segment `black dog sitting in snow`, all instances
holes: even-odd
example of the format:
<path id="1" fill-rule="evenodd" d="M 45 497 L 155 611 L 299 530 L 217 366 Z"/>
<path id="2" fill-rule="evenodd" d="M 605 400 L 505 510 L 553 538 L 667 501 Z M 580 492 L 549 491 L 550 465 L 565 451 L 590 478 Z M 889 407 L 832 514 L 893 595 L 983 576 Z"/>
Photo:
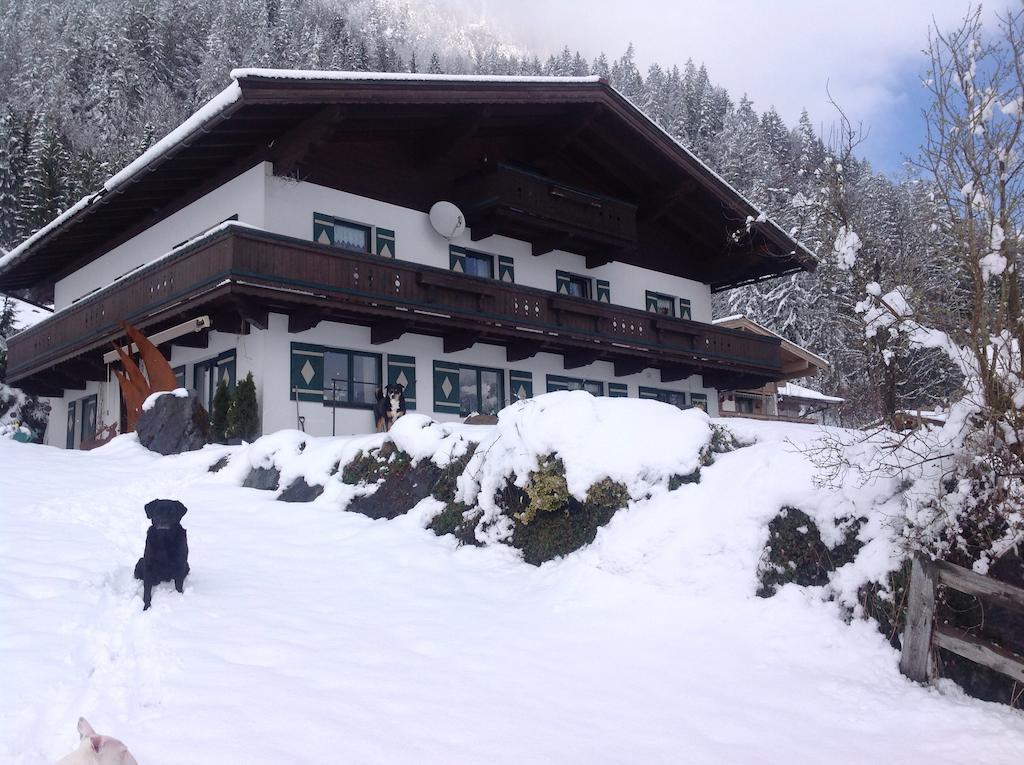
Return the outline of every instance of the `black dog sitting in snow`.
<path id="1" fill-rule="evenodd" d="M 394 383 L 388 385 L 382 390 L 378 390 L 376 402 L 373 407 L 373 411 L 377 432 L 388 432 L 396 420 L 407 412 L 404 394 L 404 386 Z"/>
<path id="2" fill-rule="evenodd" d="M 150 502 L 145 506 L 146 515 L 151 521 L 151 526 L 147 533 L 144 555 L 136 565 L 134 575 L 144 583 L 144 611 L 150 607 L 153 585 L 173 581 L 178 592 L 183 592 L 184 578 L 189 574 L 187 536 L 180 522 L 187 510 L 183 504 L 174 500 L 158 499 Z"/>

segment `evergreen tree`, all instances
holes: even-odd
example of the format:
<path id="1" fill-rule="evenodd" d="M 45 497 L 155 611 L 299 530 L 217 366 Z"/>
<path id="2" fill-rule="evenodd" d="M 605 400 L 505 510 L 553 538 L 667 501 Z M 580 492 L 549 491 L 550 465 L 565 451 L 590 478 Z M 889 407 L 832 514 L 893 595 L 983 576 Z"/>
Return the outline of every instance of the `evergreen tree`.
<path id="1" fill-rule="evenodd" d="M 222 442 L 227 438 L 229 412 L 232 405 L 232 395 L 225 379 L 221 378 L 217 385 L 212 404 L 212 410 L 210 417 L 211 437 L 216 442 Z"/>
<path id="2" fill-rule="evenodd" d="M 430 61 L 428 65 L 428 73 L 433 74 L 442 74 L 443 70 L 441 66 L 440 59 L 437 52 L 433 52 L 431 55 Z"/>
<path id="3" fill-rule="evenodd" d="M 245 378 L 237 384 L 234 397 L 228 410 L 227 419 L 227 436 L 231 438 L 240 438 L 249 442 L 254 441 L 260 434 L 260 424 L 255 383 L 250 371 Z"/>

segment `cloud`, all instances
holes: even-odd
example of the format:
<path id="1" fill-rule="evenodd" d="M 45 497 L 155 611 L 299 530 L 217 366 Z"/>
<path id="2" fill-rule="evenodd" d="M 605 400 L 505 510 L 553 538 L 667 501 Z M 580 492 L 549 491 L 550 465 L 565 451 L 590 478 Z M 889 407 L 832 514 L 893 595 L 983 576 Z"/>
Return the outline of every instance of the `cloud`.
<path id="1" fill-rule="evenodd" d="M 615 59 L 632 40 L 643 69 L 655 60 L 663 65 L 682 64 L 689 58 L 707 65 L 712 80 L 726 87 L 735 98 L 746 92 L 760 111 L 774 105 L 791 125 L 805 106 L 816 123 L 829 123 L 835 114 L 829 105 L 825 85 L 852 118 L 870 126 L 888 118 L 890 110 L 912 105 L 911 115 L 916 115 L 918 93 L 907 93 L 913 74 L 924 69 L 923 49 L 933 17 L 942 28 L 955 24 L 969 6 L 969 0 L 857 0 L 853 2 L 810 0 L 589 0 L 585 3 L 568 0 L 454 0 L 470 13 L 476 13 L 517 42 L 543 52 L 552 52 L 567 44 L 591 58 L 602 50 Z"/>

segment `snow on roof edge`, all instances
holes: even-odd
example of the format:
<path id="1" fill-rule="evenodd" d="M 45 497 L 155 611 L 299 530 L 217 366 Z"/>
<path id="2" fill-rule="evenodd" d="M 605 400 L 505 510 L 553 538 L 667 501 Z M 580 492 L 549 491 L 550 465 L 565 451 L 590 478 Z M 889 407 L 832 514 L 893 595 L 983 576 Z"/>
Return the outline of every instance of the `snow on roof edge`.
<path id="1" fill-rule="evenodd" d="M 777 332 L 751 319 L 744 314 L 734 314 L 729 316 L 712 319 L 712 325 L 723 325 L 727 322 L 740 320 L 744 320 L 762 329 L 786 343 L 792 346 L 822 362 L 826 366 L 831 366 L 829 361 L 825 358 L 801 345 L 789 340 Z"/>
<path id="2" fill-rule="evenodd" d="M 506 75 L 467 75 L 389 72 L 364 72 L 333 70 L 298 70 L 244 67 L 233 69 L 229 76 L 234 80 L 252 78 L 275 79 L 300 79 L 324 81 L 413 81 L 523 83 L 546 83 L 569 84 L 596 83 L 601 81 L 600 75 L 576 76 L 528 76 Z"/>
<path id="3" fill-rule="evenodd" d="M 802 398 L 812 400 L 818 400 L 830 403 L 845 403 L 845 399 L 840 397 L 830 396 L 806 387 L 791 382 L 787 382 L 778 387 L 777 394 L 784 397 Z"/>
<path id="4" fill-rule="evenodd" d="M 226 88 L 207 102 L 184 121 L 131 162 L 108 179 L 98 191 L 88 194 L 28 237 L 0 258 L 0 273 L 16 262 L 34 245 L 50 233 L 63 225 L 103 196 L 114 191 L 172 148 L 217 116 L 241 97 L 241 87 L 233 80 Z"/>

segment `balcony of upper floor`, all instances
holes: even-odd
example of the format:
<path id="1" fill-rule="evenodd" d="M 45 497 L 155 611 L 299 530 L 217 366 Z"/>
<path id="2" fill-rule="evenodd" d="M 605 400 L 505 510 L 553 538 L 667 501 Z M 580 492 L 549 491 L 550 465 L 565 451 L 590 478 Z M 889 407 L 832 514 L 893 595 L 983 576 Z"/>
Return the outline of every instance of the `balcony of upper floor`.
<path id="1" fill-rule="evenodd" d="M 441 336 L 445 352 L 464 350 L 478 343 L 503 346 L 510 363 L 542 352 L 562 355 L 567 370 L 602 360 L 613 363 L 617 377 L 655 368 L 665 383 L 700 373 L 708 387 L 754 387 L 783 376 L 779 340 L 649 311 L 623 307 L 593 299 L 312 242 L 228 222 L 71 305 L 9 340 L 8 378 L 28 390 L 51 396 L 84 386 L 86 380 L 107 378 L 102 356 L 122 334 L 118 322 L 125 319 L 151 334 L 196 316 L 210 315 L 214 331 L 241 333 L 267 328 L 269 312 L 287 314 L 289 331 L 296 334 L 327 320 L 369 326 L 372 345 L 398 340 L 406 333 Z"/>

